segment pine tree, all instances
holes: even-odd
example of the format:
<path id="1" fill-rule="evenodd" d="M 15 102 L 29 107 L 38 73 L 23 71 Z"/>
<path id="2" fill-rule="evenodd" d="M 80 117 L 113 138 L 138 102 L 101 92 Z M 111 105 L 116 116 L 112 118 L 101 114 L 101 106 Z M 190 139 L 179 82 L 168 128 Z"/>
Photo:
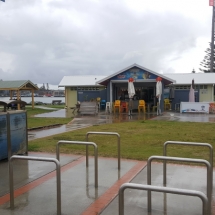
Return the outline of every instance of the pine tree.
<path id="1" fill-rule="evenodd" d="M 210 69 L 211 55 L 211 43 L 209 43 L 210 47 L 206 49 L 206 55 L 203 60 L 200 64 L 201 67 L 203 67 L 203 68 L 199 68 L 199 70 L 205 73 L 210 73 Z M 215 48 L 214 50 L 213 65 L 213 72 L 215 72 Z"/>

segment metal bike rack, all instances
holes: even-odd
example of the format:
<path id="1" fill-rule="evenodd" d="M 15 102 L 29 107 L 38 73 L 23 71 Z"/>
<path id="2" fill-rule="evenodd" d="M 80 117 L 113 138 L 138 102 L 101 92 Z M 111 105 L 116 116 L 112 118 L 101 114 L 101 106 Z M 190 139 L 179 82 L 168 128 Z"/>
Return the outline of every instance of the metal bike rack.
<path id="1" fill-rule="evenodd" d="M 15 155 L 11 157 L 10 156 L 9 163 L 9 175 L 10 193 L 10 208 L 13 209 L 14 209 L 14 190 L 13 173 L 13 165 L 12 161 L 16 159 L 23 160 L 32 160 L 39 161 L 54 162 L 56 165 L 56 171 L 57 181 L 56 179 L 57 187 L 57 215 L 61 215 L 61 179 L 60 168 L 60 164 L 58 160 L 54 158 L 45 158 L 39 157 L 21 156 Z"/>
<path id="2" fill-rule="evenodd" d="M 212 190 L 212 184 L 211 171 L 212 171 L 210 163 L 206 160 L 200 159 L 182 158 L 176 157 L 158 156 L 150 156 L 147 162 L 147 184 L 150 185 L 151 185 L 151 164 L 152 160 L 153 160 L 157 159 L 155 160 L 171 161 L 187 162 L 194 163 L 201 163 L 206 165 L 207 169 L 207 189 L 208 207 L 208 215 L 212 214 L 211 213 L 211 208 Z M 151 208 L 151 191 L 149 191 L 148 194 L 148 207 Z"/>
<path id="3" fill-rule="evenodd" d="M 209 159 L 211 167 L 212 170 L 213 170 L 213 148 L 210 144 L 206 143 L 190 142 L 173 141 L 167 141 L 164 143 L 163 150 L 163 156 L 166 156 L 167 154 L 167 146 L 171 144 L 174 145 L 186 145 L 197 146 L 208 147 L 209 149 L 210 155 Z M 164 160 L 163 167 L 163 173 L 164 171 L 163 178 L 164 176 L 163 180 L 165 185 L 166 183 L 166 163 Z M 213 182 L 213 171 L 212 171 L 211 172 L 212 184 Z"/>
<path id="4" fill-rule="evenodd" d="M 87 145 L 85 146 L 92 145 L 94 148 L 94 158 L 95 174 L 95 186 L 97 189 L 98 185 L 98 153 L 97 146 L 94 142 L 90 142 L 76 141 L 68 141 L 62 140 L 58 142 L 56 146 L 56 156 L 57 160 L 61 161 L 60 160 L 59 146 L 62 144 L 71 144 L 76 145 L 74 144 L 79 145 Z M 87 155 L 87 152 L 86 153 Z M 87 166 L 88 168 L 88 165 Z"/>
<path id="5" fill-rule="evenodd" d="M 148 190 L 148 192 L 154 191 L 158 192 L 175 194 L 199 197 L 202 201 L 203 205 L 202 210 L 202 215 L 207 215 L 207 208 L 208 200 L 204 193 L 197 191 L 184 189 L 180 189 L 163 187 L 149 185 L 145 185 L 132 183 L 126 183 L 122 185 L 119 190 L 119 215 L 124 215 L 124 190 L 128 188 L 132 189 L 141 190 Z M 152 211 L 151 210 L 151 206 L 149 207 L 148 205 L 148 212 Z"/>
<path id="6" fill-rule="evenodd" d="M 88 141 L 88 137 L 90 134 L 103 135 L 113 135 L 117 136 L 118 140 L 118 143 L 117 141 L 118 145 L 118 169 L 122 168 L 120 166 L 120 135 L 118 133 L 114 132 L 87 132 L 86 137 L 86 141 Z M 86 146 L 86 164 L 88 167 L 88 146 Z"/>

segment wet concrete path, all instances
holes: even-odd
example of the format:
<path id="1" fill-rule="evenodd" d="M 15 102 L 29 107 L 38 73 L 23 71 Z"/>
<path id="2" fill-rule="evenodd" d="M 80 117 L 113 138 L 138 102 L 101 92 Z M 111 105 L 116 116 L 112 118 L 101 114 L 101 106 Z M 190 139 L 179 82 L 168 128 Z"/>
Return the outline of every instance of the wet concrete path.
<path id="1" fill-rule="evenodd" d="M 62 125 L 57 127 L 51 128 L 46 128 L 39 130 L 32 130 L 28 132 L 28 137 L 29 141 L 40 138 L 69 131 L 71 131 L 95 125 L 110 123 L 116 123 L 133 121 L 140 120 L 146 120 L 169 121 L 177 121 L 186 122 L 184 121 L 193 122 L 208 122 L 215 123 L 215 114 L 199 114 L 191 113 L 193 114 L 185 113 L 182 114 L 177 112 L 165 112 L 159 116 L 156 115 L 156 112 L 152 113 L 152 112 L 144 114 L 135 112 L 129 117 L 127 113 L 116 114 L 112 114 L 106 113 L 102 111 L 97 115 L 82 115 L 75 113 L 74 115 L 72 111 L 73 110 L 61 109 L 53 112 L 36 115 L 35 117 L 69 117 L 74 118 L 66 125 Z"/>
<path id="2" fill-rule="evenodd" d="M 121 171 L 117 167 L 117 159 L 99 157 L 98 188 L 94 187 L 94 158 L 90 157 L 88 169 L 86 167 L 85 156 L 73 155 L 67 155 L 61 154 L 61 215 L 118 215 L 118 190 L 122 184 L 130 182 L 140 184 L 147 184 L 147 170 L 145 161 L 128 160 L 122 159 Z M 56 176 L 54 171 L 55 165 L 51 163 L 28 161 L 19 161 L 14 164 L 15 202 L 15 206 L 14 211 L 10 209 L 9 193 L 8 166 L 7 161 L 0 166 L 1 176 L 0 191 L 0 214 L 7 215 L 57 215 L 57 206 L 56 201 L 57 197 L 56 188 Z M 152 192 L 152 212 L 147 212 L 147 191 L 125 190 L 125 215 L 177 215 L 181 214 L 194 215 L 202 215 L 202 203 L 197 197 L 190 197 L 171 194 L 167 194 Z M 206 194 L 206 184 L 207 180 L 205 167 L 190 166 L 173 164 L 168 164 L 167 169 L 167 187 L 171 187 L 180 189 L 190 189 L 202 192 Z M 163 186 L 162 181 L 163 164 L 159 163 L 153 162 L 152 167 L 152 185 L 159 186 Z M 55 157 L 55 154 L 39 153 L 31 153 L 30 151 L 29 156 L 46 157 Z M 215 192 L 213 187 L 213 193 Z"/>

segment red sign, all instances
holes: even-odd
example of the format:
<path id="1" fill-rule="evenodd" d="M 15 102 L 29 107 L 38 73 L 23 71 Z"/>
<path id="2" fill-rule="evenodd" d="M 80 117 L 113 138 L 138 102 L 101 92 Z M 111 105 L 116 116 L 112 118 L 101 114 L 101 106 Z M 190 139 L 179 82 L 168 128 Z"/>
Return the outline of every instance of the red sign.
<path id="1" fill-rule="evenodd" d="M 214 0 L 209 0 L 209 6 L 214 6 Z"/>
<path id="2" fill-rule="evenodd" d="M 120 79 L 124 79 L 125 77 L 125 75 L 118 75 L 117 78 Z"/>

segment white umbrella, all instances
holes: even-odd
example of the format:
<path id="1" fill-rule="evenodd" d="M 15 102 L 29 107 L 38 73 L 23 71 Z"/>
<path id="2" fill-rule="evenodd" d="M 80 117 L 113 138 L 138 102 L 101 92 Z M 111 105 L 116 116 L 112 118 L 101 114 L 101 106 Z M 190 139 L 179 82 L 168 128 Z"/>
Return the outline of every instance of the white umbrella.
<path id="1" fill-rule="evenodd" d="M 129 78 L 128 87 L 129 102 L 129 116 L 132 112 L 132 108 L 133 104 L 132 99 L 135 94 L 135 90 L 133 82 L 133 78 Z"/>
<path id="2" fill-rule="evenodd" d="M 195 102 L 195 97 L 194 84 L 194 80 L 192 80 L 192 82 L 189 93 L 189 102 Z"/>
<path id="3" fill-rule="evenodd" d="M 161 114 L 160 102 L 162 93 L 162 85 L 161 81 L 157 81 L 156 88 L 156 96 L 158 99 L 157 111 L 157 115 Z"/>
<path id="4" fill-rule="evenodd" d="M 129 98 L 133 98 L 133 97 L 135 94 L 135 90 L 133 82 L 128 82 L 128 92 Z"/>

